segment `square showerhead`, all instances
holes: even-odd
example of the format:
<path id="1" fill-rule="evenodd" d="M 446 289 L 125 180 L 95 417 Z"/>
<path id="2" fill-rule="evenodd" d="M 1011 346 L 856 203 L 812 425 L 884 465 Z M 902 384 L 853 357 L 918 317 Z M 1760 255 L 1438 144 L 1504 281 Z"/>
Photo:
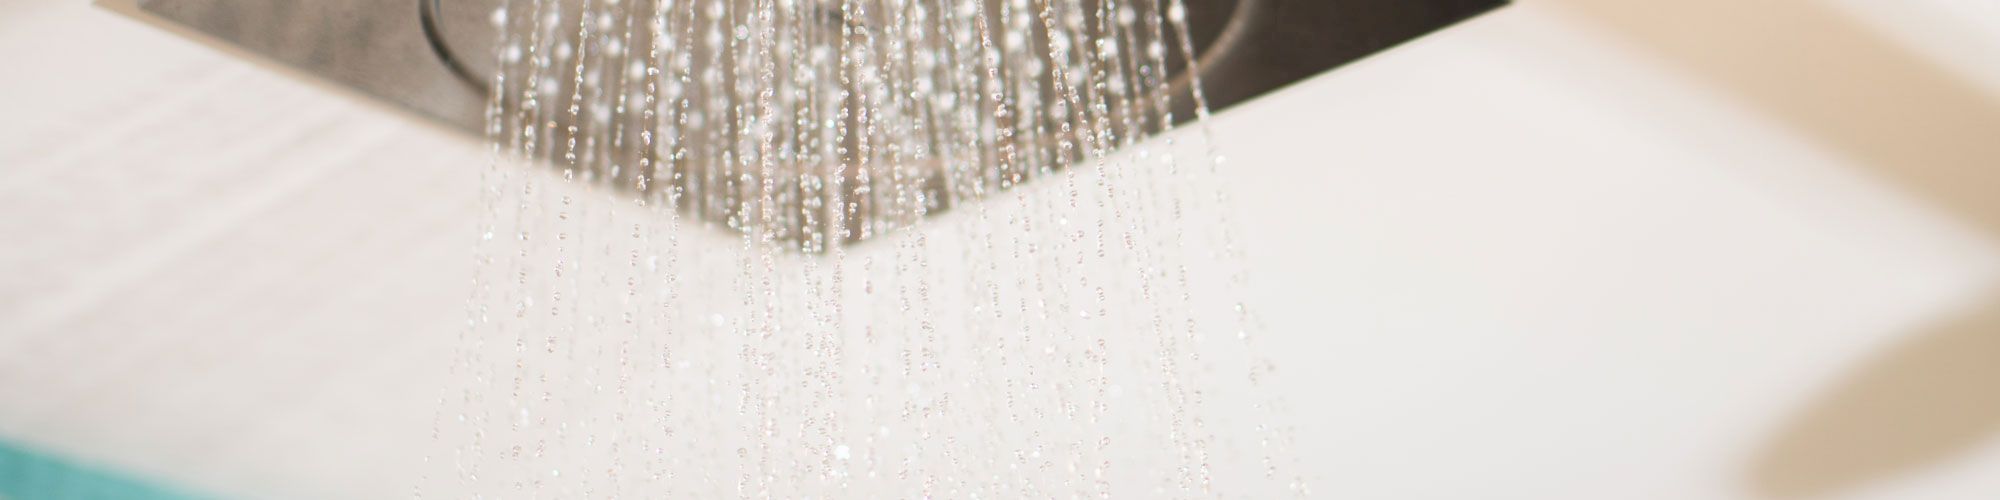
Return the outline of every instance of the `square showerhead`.
<path id="1" fill-rule="evenodd" d="M 263 62 L 269 62 L 476 135 L 482 129 L 483 89 L 466 78 L 472 56 L 490 51 L 491 28 L 485 17 L 499 0 L 101 0 L 97 3 Z M 1504 0 L 1186 0 L 1193 13 L 1190 18 L 1212 43 L 1208 50 L 1219 51 L 1202 73 L 1213 108 L 1222 109 L 1440 29 L 1508 3 Z"/>
<path id="2" fill-rule="evenodd" d="M 619 187 L 703 220 L 809 252 L 874 238 L 976 199 L 1111 153 L 1209 111 L 1227 108 L 1502 5 L 1506 0 L 958 0 L 957 4 L 883 0 L 729 0 L 698 5 L 670 0 L 100 0 L 165 27 L 362 95 L 472 135 L 488 134 L 528 161 L 559 165 L 568 177 Z M 926 9 L 953 5 L 930 19 Z"/>

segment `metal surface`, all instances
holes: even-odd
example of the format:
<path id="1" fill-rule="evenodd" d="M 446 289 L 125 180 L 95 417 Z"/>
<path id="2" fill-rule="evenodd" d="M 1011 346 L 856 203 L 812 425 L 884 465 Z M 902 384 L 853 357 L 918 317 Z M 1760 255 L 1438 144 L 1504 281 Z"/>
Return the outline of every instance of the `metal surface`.
<path id="1" fill-rule="evenodd" d="M 486 17 L 491 1 L 382 0 L 102 0 L 103 4 L 334 83 L 469 133 L 482 131 L 483 89 L 477 77 L 485 69 L 474 55 L 488 51 L 494 36 Z M 1223 109 L 1503 5 L 1507 0 L 1244 0 L 1240 6 L 1233 1 L 1187 0 L 1196 29 L 1207 42 L 1203 71 L 1204 86 L 1215 109 Z"/>

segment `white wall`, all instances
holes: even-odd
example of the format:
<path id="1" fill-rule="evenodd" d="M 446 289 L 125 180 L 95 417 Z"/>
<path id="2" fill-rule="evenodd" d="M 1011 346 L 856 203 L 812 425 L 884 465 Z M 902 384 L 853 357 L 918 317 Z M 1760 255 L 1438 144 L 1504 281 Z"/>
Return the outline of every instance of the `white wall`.
<path id="1" fill-rule="evenodd" d="M 2000 496 L 1999 381 L 2000 233 L 1999 154 L 1974 140 L 2000 121 L 1983 57 L 1942 50 L 1928 26 L 1966 38 L 1992 35 L 1957 16 L 1887 2 L 1693 1 L 1643 6 L 1592 0 L 1532 1 L 1223 114 L 1214 125 L 1236 174 L 1257 289 L 1320 496 L 1335 498 L 1753 498 L 1825 493 L 1844 498 L 1982 499 Z M 432 381 L 442 368 L 464 293 L 478 148 L 72 1 L 0 4 L 0 51 L 17 70 L 0 82 L 0 235 L 0 436 L 245 498 L 379 498 L 405 494 L 428 431 Z"/>

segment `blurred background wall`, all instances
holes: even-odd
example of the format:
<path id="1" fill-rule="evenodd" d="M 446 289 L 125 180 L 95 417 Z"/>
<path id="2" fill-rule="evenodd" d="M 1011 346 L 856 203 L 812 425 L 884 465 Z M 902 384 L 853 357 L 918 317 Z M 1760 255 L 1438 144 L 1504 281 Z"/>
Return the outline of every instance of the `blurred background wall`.
<path id="1" fill-rule="evenodd" d="M 1214 125 L 1234 168 L 1257 291 L 1320 497 L 1405 499 L 1736 498 L 2000 499 L 2000 2 L 1985 0 L 1524 0 L 1518 5 L 1220 115 Z M 73 0 L 0 0 L 0 105 L 0 354 L 0 437 L 10 449 L 227 498 L 384 498 L 408 495 L 428 450 L 432 399 L 462 313 L 481 153 L 474 143 Z"/>

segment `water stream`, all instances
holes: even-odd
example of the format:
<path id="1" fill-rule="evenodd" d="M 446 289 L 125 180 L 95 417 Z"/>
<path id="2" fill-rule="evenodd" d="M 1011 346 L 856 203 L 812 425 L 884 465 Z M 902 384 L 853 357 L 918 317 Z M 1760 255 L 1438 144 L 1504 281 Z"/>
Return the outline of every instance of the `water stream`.
<path id="1" fill-rule="evenodd" d="M 1262 388 L 1270 369 L 1253 342 L 1256 330 L 1217 155 L 1199 90 L 1182 0 L 510 0 L 492 16 L 501 33 L 488 116 L 492 163 L 484 175 L 473 293 L 435 431 L 446 450 L 419 496 L 499 498 L 1272 498 L 1305 494 L 1277 398 Z M 1176 127 L 1177 100 L 1190 100 L 1203 121 Z"/>

